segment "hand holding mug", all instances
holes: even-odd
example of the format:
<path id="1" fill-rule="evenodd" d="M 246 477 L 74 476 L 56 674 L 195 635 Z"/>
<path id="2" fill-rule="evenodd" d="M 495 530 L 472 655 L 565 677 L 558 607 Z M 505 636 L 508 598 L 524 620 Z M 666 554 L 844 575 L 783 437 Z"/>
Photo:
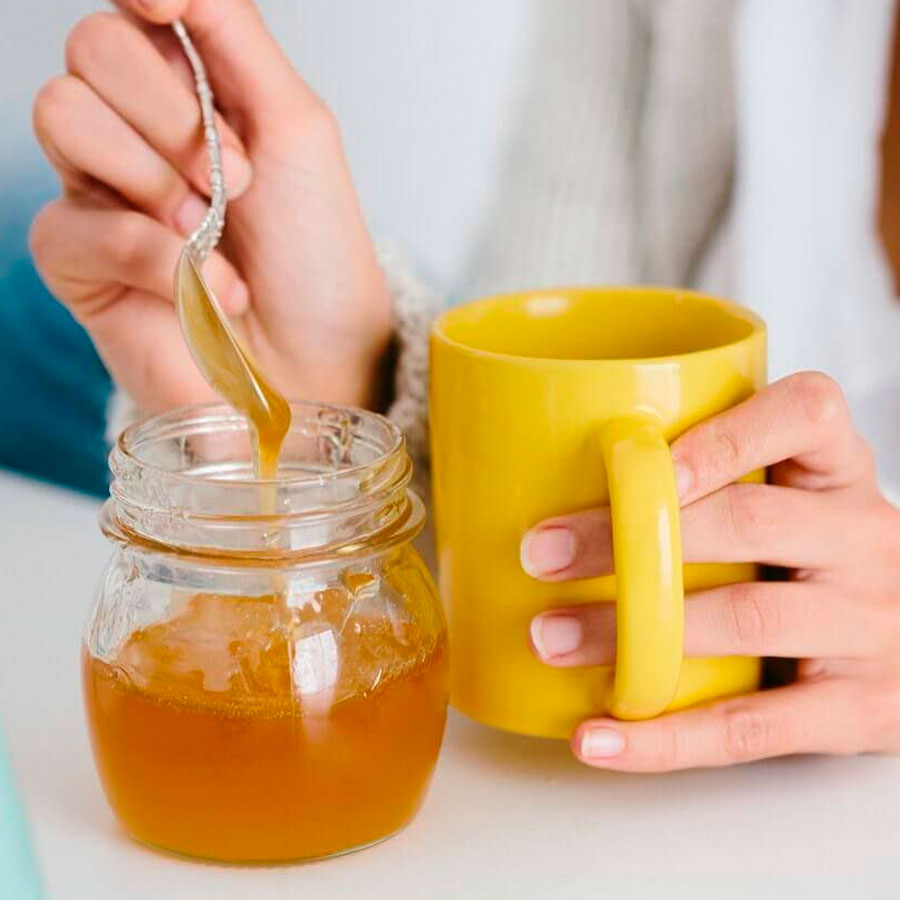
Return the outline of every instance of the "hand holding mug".
<path id="1" fill-rule="evenodd" d="M 450 602 L 453 702 L 482 722 L 517 732 L 570 739 L 576 756 L 595 767 L 642 772 L 728 764 L 792 753 L 900 752 L 900 513 L 879 492 L 872 453 L 853 425 L 840 388 L 822 373 L 802 373 L 765 387 L 765 328 L 755 316 L 735 305 L 683 291 L 647 288 L 543 290 L 483 300 L 446 314 L 432 333 L 432 432 L 437 537 L 442 586 Z M 790 685 L 759 691 L 759 657 L 799 659 L 797 680 Z M 760 564 L 785 571 L 782 580 L 760 580 Z"/>
<path id="2" fill-rule="evenodd" d="M 871 450 L 853 426 L 839 387 L 823 374 L 803 373 L 773 384 L 737 406 L 694 427 L 673 443 L 672 451 L 681 504 L 684 561 L 711 563 L 754 562 L 787 569 L 788 581 L 737 582 L 688 595 L 685 606 L 684 652 L 687 657 L 754 656 L 800 658 L 796 684 L 729 699 L 644 722 L 626 723 L 607 718 L 587 719 L 573 733 L 573 752 L 587 764 L 626 771 L 655 771 L 728 764 L 793 753 L 849 754 L 870 751 L 900 752 L 900 514 L 879 492 Z M 529 574 L 546 582 L 560 582 L 607 574 L 612 568 L 610 509 L 601 507 L 543 521 L 523 539 L 522 560 Z M 534 618 L 530 629 L 534 652 L 547 665 L 563 668 L 611 663 L 615 652 L 615 614 L 609 603 L 555 609 Z M 770 484 L 735 483 L 759 467 L 770 467 Z"/>

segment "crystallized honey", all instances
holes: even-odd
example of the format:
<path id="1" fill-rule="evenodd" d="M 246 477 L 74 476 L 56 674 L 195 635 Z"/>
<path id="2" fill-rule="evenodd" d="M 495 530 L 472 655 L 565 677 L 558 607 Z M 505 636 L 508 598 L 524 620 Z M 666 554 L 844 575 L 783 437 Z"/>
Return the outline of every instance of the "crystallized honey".
<path id="1" fill-rule="evenodd" d="M 380 615 L 368 616 L 354 605 L 345 616 L 337 609 L 338 628 L 322 627 L 330 604 L 344 604 L 353 592 L 322 591 L 312 610 L 288 607 L 282 597 L 241 598 L 199 594 L 186 600 L 182 610 L 165 621 L 134 632 L 111 661 L 84 655 L 83 672 L 89 725 L 99 773 L 110 803 L 122 823 L 138 840 L 179 853 L 234 862 L 291 860 L 324 856 L 390 836 L 410 820 L 424 795 L 440 747 L 446 711 L 446 649 L 443 636 L 426 641 L 414 620 Z"/>

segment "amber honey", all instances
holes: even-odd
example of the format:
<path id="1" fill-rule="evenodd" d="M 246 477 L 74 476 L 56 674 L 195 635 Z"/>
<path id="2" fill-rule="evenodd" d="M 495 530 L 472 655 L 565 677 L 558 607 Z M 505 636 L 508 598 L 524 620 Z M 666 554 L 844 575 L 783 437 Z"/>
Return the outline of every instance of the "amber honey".
<path id="1" fill-rule="evenodd" d="M 89 725 L 99 773 L 110 804 L 125 827 L 140 841 L 184 854 L 227 861 L 261 862 L 319 857 L 368 844 L 394 833 L 412 818 L 424 794 L 437 757 L 444 725 L 447 695 L 444 637 L 423 645 L 413 623 L 360 618 L 343 635 L 337 672 L 322 630 L 275 597 L 249 599 L 198 594 L 176 617 L 134 633 L 111 662 L 84 655 L 83 672 Z M 312 653 L 303 650 L 303 641 L 312 641 Z"/>
<path id="2" fill-rule="evenodd" d="M 273 479 L 277 477 L 280 448 L 291 424 L 291 411 L 287 401 L 269 380 L 239 339 L 206 285 L 194 259 L 186 250 L 181 256 L 176 271 L 176 299 L 186 340 L 201 370 L 212 387 L 232 406 L 246 415 L 252 427 L 256 478 Z M 275 504 L 271 498 L 266 505 Z"/>

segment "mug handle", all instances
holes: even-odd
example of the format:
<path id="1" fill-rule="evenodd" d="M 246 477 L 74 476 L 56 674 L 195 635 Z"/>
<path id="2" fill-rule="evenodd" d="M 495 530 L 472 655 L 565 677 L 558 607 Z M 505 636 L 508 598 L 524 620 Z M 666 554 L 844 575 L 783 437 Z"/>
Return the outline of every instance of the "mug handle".
<path id="1" fill-rule="evenodd" d="M 657 423 L 646 419 L 620 418 L 602 425 L 599 436 L 608 482 L 616 588 L 616 611 L 617 643 L 614 685 L 610 713 L 617 718 L 631 720 L 650 718 L 661 713 L 675 697 L 683 658 L 684 598 L 679 505 L 670 450 Z"/>

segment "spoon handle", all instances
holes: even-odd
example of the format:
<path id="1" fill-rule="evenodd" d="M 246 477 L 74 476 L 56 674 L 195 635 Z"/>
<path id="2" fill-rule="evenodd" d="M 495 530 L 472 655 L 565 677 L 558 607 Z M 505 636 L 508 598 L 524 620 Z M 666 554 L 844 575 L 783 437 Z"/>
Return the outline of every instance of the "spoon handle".
<path id="1" fill-rule="evenodd" d="M 226 190 L 222 166 L 220 138 L 216 124 L 213 93 L 209 83 L 205 67 L 182 21 L 176 19 L 172 27 L 183 48 L 194 75 L 197 95 L 199 100 L 205 140 L 208 151 L 210 167 L 211 205 L 198 229 L 189 237 L 187 247 L 200 266 L 219 242 L 225 224 Z"/>

